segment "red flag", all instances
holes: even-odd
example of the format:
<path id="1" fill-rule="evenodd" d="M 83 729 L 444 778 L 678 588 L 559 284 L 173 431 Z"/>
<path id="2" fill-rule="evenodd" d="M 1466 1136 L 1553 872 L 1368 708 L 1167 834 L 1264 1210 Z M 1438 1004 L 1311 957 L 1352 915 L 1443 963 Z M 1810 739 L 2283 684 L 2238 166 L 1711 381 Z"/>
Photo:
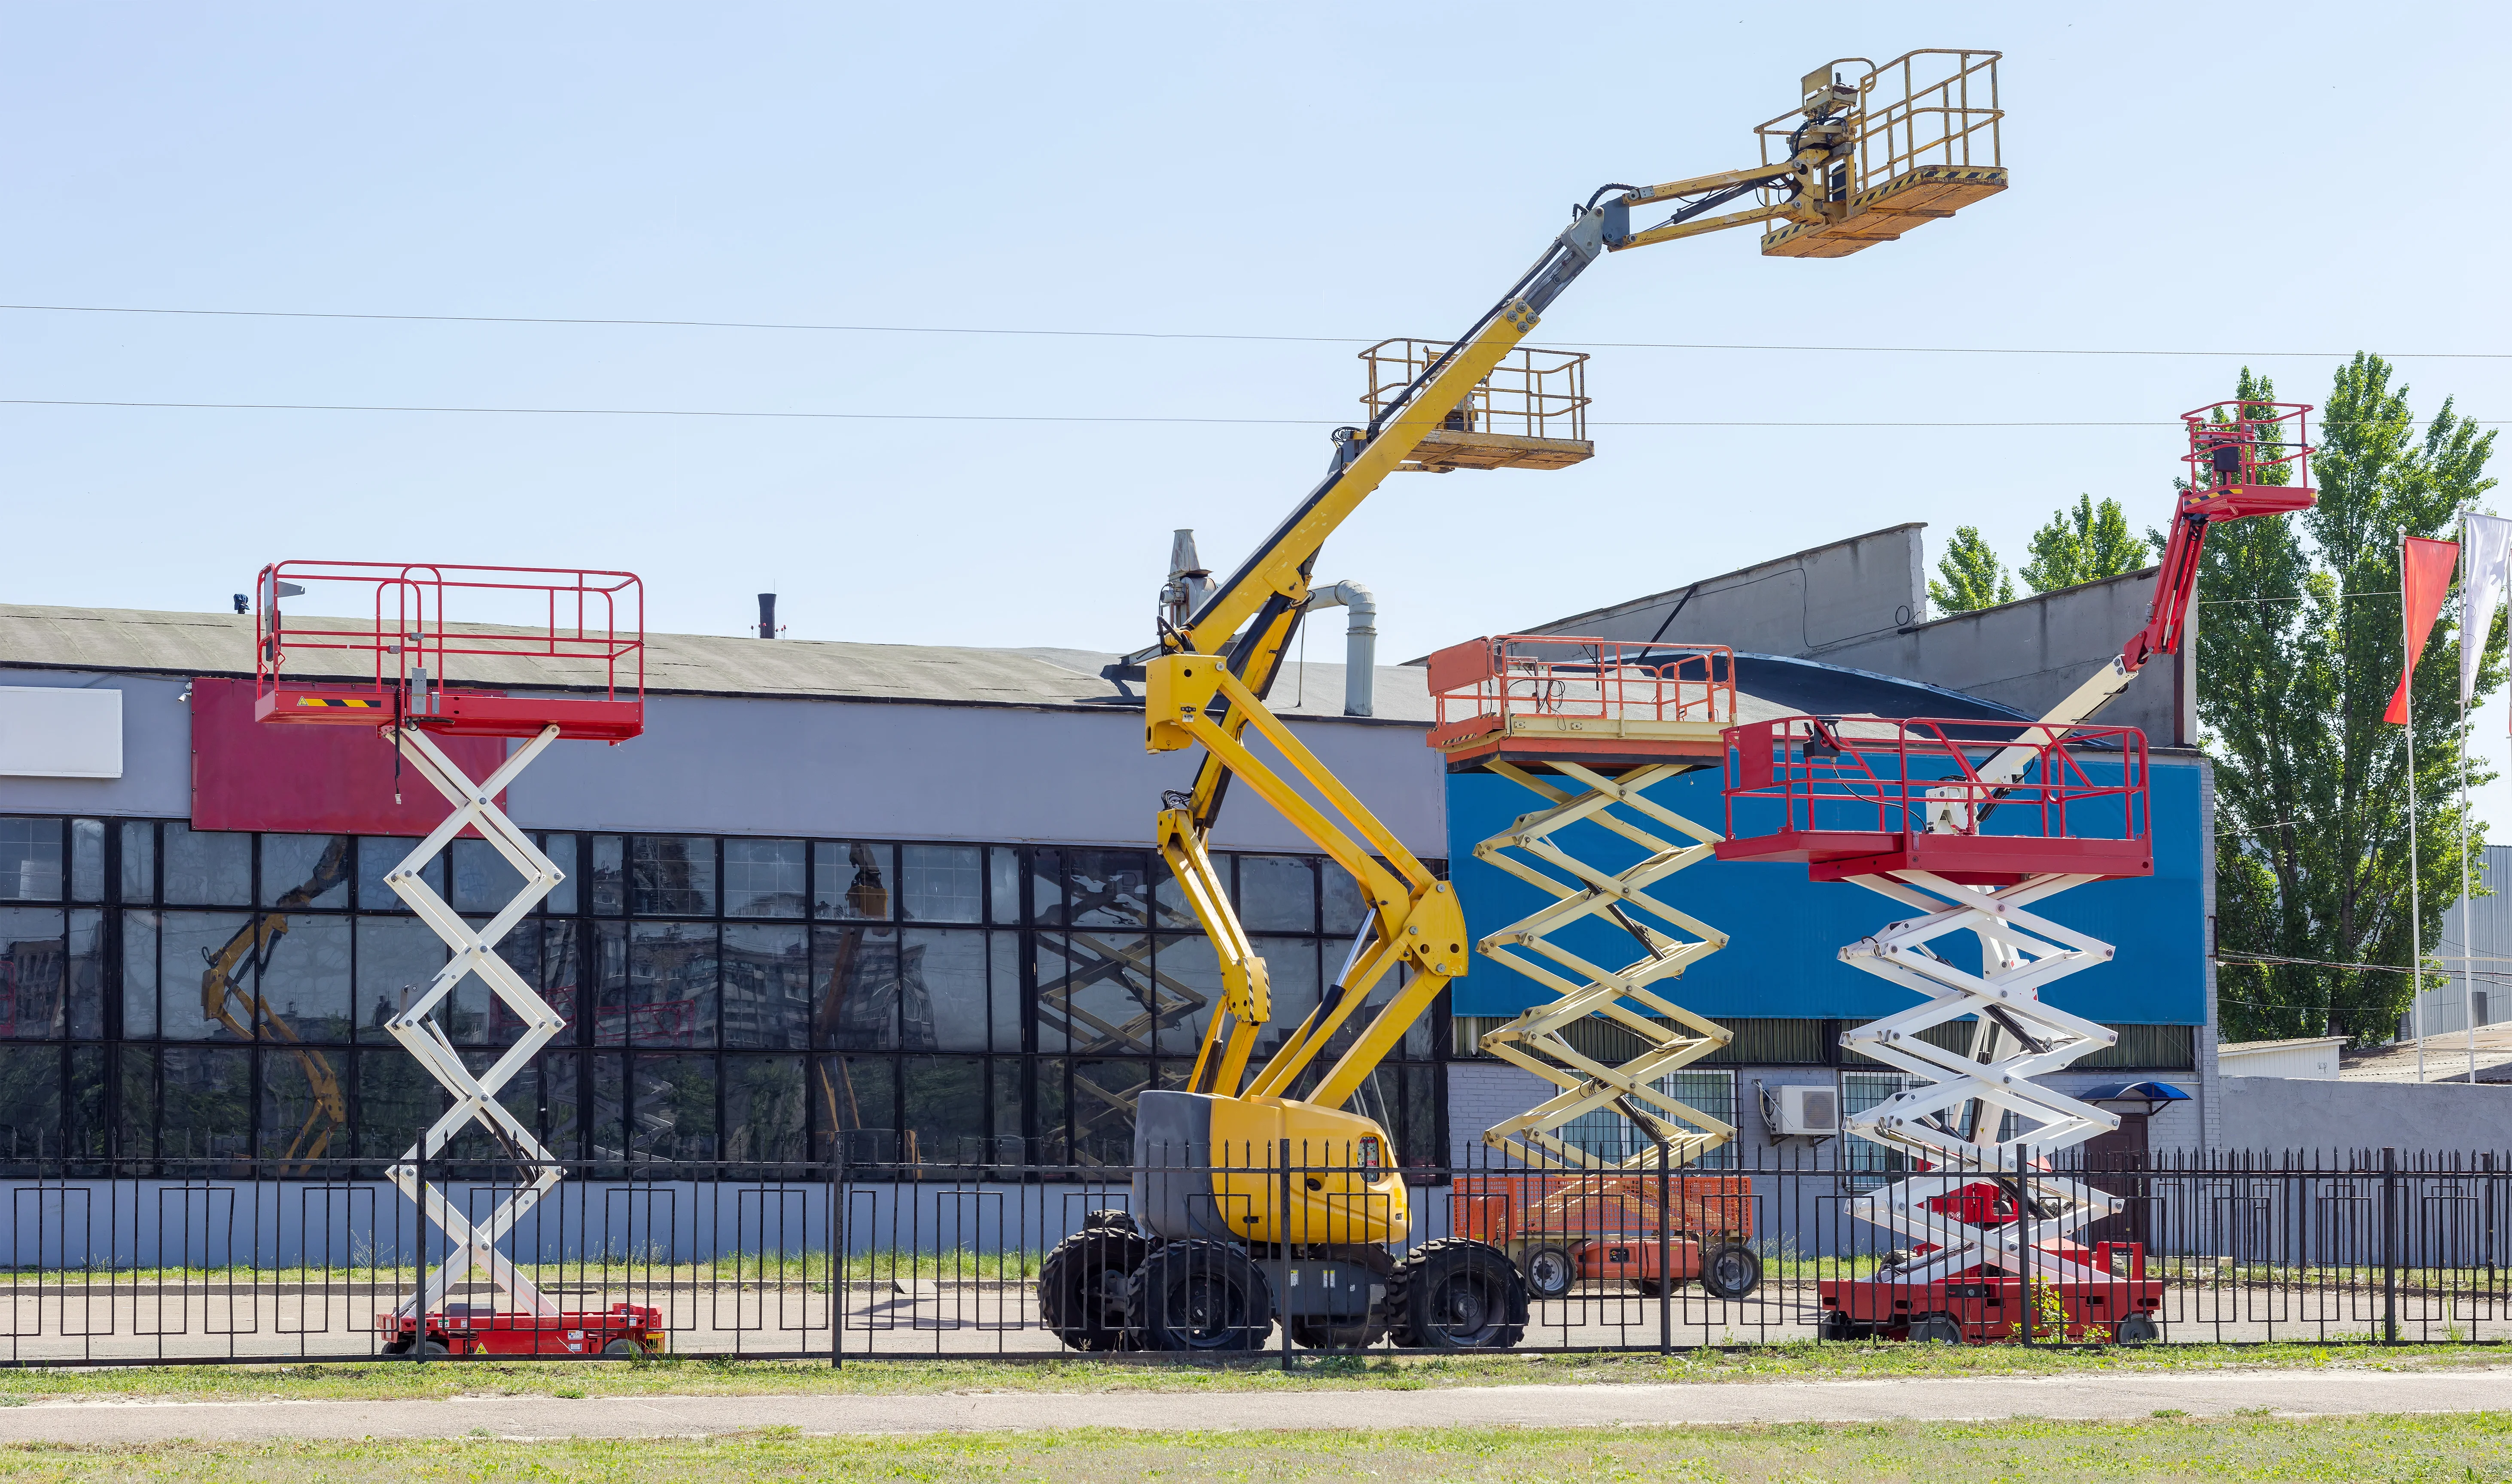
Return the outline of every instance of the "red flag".
<path id="1" fill-rule="evenodd" d="M 2409 537 L 2405 541 L 2403 564 L 2407 648 L 2404 674 L 2384 714 L 2383 722 L 2404 724 L 2409 721 L 2409 689 L 2415 664 L 2448 595 L 2458 554 L 2456 542 Z"/>

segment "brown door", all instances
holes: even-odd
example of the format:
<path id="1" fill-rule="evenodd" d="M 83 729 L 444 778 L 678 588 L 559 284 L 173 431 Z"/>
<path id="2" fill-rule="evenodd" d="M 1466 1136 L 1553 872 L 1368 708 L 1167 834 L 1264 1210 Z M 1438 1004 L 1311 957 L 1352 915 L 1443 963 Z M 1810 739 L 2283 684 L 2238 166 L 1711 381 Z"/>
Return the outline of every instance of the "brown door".
<path id="1" fill-rule="evenodd" d="M 2108 1240 L 2131 1240 L 2150 1246 L 2150 1219 L 2153 1203 L 2145 1182 L 2134 1174 L 2148 1169 L 2147 1115 L 2123 1113 L 2119 1129 L 2098 1136 L 2078 1148 L 2089 1186 L 2122 1197 L 2128 1202 L 2121 1214 L 2094 1223 L 2077 1237 L 2088 1245 Z"/>

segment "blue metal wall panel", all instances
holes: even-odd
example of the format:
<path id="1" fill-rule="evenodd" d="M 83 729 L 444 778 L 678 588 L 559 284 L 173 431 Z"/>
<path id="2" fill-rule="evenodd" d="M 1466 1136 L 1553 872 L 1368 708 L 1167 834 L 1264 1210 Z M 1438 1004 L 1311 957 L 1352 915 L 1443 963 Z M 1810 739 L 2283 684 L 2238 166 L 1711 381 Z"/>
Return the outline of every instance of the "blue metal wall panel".
<path id="1" fill-rule="evenodd" d="M 1660 899 L 1730 933 L 1730 944 L 1677 980 L 1669 996 L 1711 1017 L 1876 1018 L 1911 1003 L 1910 994 L 1837 961 L 1836 951 L 1893 921 L 1904 910 L 1880 895 L 1851 884 L 1809 882 L 1801 865 L 1708 861 L 1662 882 Z M 2051 916 L 2117 946 L 2115 962 L 2082 970 L 2053 989 L 2051 1003 L 2112 1024 L 2205 1024 L 2206 929 L 2202 874 L 2205 859 L 2199 764 L 2157 761 L 2151 771 L 2156 874 L 2148 879 L 2092 882 L 2052 901 Z M 1471 931 L 1477 940 L 1551 900 L 1535 888 L 1474 858 L 1472 847 L 1541 804 L 1537 797 L 1503 777 L 1472 772 L 1448 778 L 1449 860 Z M 1550 996 L 1544 988 L 1479 956 L 1452 992 L 1455 1014 L 1510 1016 Z M 1661 784 L 1650 797 L 1714 830 L 1725 820 L 1717 769 L 1707 769 Z M 1638 957 L 1637 945 L 1619 929 L 1592 918 L 1556 940 L 1593 961 L 1619 969 Z M 1573 854 L 1618 871 L 1640 857 L 1638 848 L 1596 827 L 1582 825 L 1556 838 Z"/>

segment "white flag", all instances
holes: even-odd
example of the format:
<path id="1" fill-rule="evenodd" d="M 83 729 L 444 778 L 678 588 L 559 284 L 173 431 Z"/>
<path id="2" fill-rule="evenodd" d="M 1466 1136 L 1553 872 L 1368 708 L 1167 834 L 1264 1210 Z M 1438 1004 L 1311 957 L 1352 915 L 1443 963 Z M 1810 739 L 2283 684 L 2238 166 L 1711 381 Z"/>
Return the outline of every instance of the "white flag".
<path id="1" fill-rule="evenodd" d="M 2504 600 L 2508 580 L 2512 582 L 2512 519 L 2473 514 L 2465 517 L 2465 570 L 2460 637 L 2460 691 L 2463 707 L 2472 699 L 2478 665 L 2496 611 Z"/>

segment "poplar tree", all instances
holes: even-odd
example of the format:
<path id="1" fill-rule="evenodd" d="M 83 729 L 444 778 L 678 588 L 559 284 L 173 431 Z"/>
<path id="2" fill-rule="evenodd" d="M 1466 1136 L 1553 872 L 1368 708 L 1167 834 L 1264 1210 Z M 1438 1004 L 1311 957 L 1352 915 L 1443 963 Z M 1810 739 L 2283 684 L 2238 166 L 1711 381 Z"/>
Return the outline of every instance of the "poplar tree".
<path id="1" fill-rule="evenodd" d="M 2089 494 L 2081 494 L 2073 510 L 2061 509 L 2030 538 L 2031 559 L 2020 566 L 2020 575 L 2033 592 L 2041 593 L 2136 571 L 2153 563 L 2145 542 L 2134 533 L 2119 500 L 2107 497 L 2097 504 Z"/>
<path id="2" fill-rule="evenodd" d="M 2013 601 L 2016 596 L 2012 578 L 1975 527 L 1957 527 L 1955 534 L 1937 565 L 1941 580 L 1931 578 L 1928 587 L 1931 604 L 1940 615 L 1973 611 Z"/>
<path id="3" fill-rule="evenodd" d="M 2414 994 L 2415 978 L 2349 965 L 2408 966 L 2411 951 L 2408 819 L 2415 814 L 2422 941 L 2431 959 L 2445 910 L 2461 886 L 2459 775 L 2466 739 L 2460 721 L 2455 594 L 2421 655 L 2412 690 L 2412 728 L 2379 720 L 2402 671 L 2401 535 L 2453 538 L 2457 517 L 2496 483 L 2484 473 L 2494 437 L 2456 415 L 2449 400 L 2418 434 L 2404 388 L 2381 359 L 2359 352 L 2339 372 L 2316 422 L 2315 509 L 2226 524 L 2210 533 L 2198 585 L 2198 707 L 2203 745 L 2216 762 L 2219 1020 L 2229 1040 L 2343 1034 L 2362 1043 L 2390 1039 Z M 2273 382 L 2244 369 L 2235 387 L 2247 419 L 2272 416 Z M 2499 614 L 2478 672 L 2481 697 L 2502 684 L 2505 631 Z M 2493 771 L 2471 760 L 2471 785 L 2491 780 Z"/>

